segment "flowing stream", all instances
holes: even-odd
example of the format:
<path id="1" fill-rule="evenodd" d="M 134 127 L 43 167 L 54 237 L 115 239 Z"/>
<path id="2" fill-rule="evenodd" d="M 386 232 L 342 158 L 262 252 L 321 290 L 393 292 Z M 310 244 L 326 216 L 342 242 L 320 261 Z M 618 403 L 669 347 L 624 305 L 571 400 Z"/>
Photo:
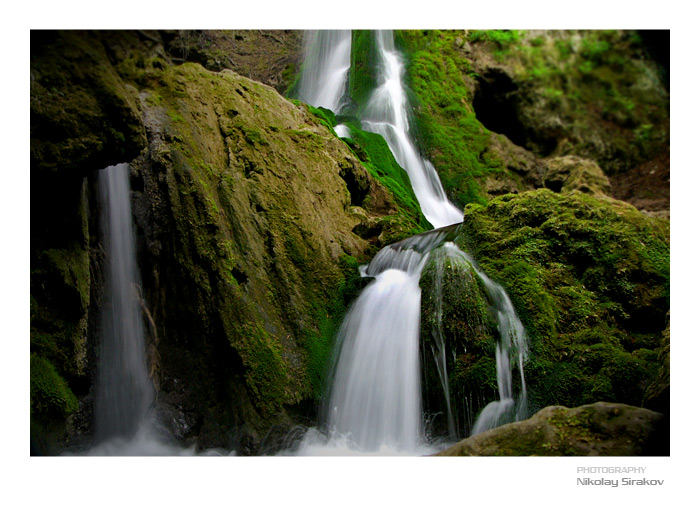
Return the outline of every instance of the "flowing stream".
<path id="1" fill-rule="evenodd" d="M 376 42 L 380 58 L 378 84 L 362 114 L 363 129 L 381 134 L 387 141 L 397 161 L 407 172 L 425 217 L 437 229 L 386 247 L 379 252 L 362 273 L 374 279 L 362 292 L 350 308 L 337 335 L 336 345 L 339 350 L 334 370 L 331 389 L 322 412 L 322 427 L 308 431 L 296 453 L 308 455 L 327 454 L 398 454 L 419 455 L 437 451 L 436 445 L 429 443 L 425 433 L 421 400 L 420 347 L 420 276 L 433 251 L 440 248 L 445 256 L 473 265 L 484 283 L 498 318 L 500 338 L 496 352 L 499 400 L 488 404 L 473 427 L 474 434 L 502 423 L 507 416 L 516 418 L 511 376 L 511 356 L 517 357 L 521 376 L 521 395 L 517 404 L 520 416 L 525 412 L 525 384 L 522 366 L 527 352 L 527 337 L 505 291 L 478 269 L 471 258 L 446 238 L 451 226 L 462 223 L 462 212 L 449 201 L 432 164 L 420 155 L 409 134 L 409 107 L 403 84 L 403 61 L 395 48 L 392 31 L 377 31 Z M 303 78 L 302 99 L 317 106 L 323 105 L 320 99 L 330 99 L 324 107 L 341 109 L 340 99 L 344 97 L 350 63 L 349 35 L 340 36 L 334 31 L 317 31 L 309 37 Z M 454 439 L 458 432 L 451 412 L 444 337 L 435 359 L 447 401 L 450 436 Z M 344 127 L 335 127 L 339 136 L 349 136 Z"/>
<path id="2" fill-rule="evenodd" d="M 414 192 L 426 218 L 436 229 L 463 221 L 463 213 L 448 200 L 435 169 L 431 163 L 420 155 L 409 134 L 409 107 L 403 83 L 403 72 L 404 68 L 401 55 L 395 50 L 392 31 L 378 31 L 376 39 L 380 58 L 379 84 L 371 96 L 367 106 L 362 113 L 364 130 L 381 134 L 387 142 L 396 160 L 408 173 Z"/>

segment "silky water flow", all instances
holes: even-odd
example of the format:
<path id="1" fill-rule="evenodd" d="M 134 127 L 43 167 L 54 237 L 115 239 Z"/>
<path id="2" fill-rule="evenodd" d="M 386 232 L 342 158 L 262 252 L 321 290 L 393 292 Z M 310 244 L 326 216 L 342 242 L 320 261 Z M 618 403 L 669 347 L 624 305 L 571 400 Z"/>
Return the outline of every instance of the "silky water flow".
<path id="1" fill-rule="evenodd" d="M 105 254 L 104 271 L 104 289 L 99 337 L 95 408 L 95 445 L 87 451 L 87 455 L 113 455 L 130 456 L 153 455 L 192 455 L 195 448 L 186 449 L 172 444 L 167 433 L 157 419 L 154 410 L 155 390 L 149 374 L 146 353 L 146 334 L 143 320 L 141 283 L 136 257 L 130 200 L 129 165 L 121 164 L 98 171 L 97 178 L 100 206 L 102 242 Z"/>
<path id="2" fill-rule="evenodd" d="M 437 229 L 386 247 L 363 270 L 363 275 L 374 278 L 349 308 L 336 338 L 337 351 L 329 394 L 323 404 L 321 426 L 308 430 L 295 453 L 304 455 L 393 454 L 419 455 L 437 452 L 440 446 L 430 442 L 426 435 L 421 402 L 421 381 L 419 348 L 421 291 L 419 285 L 422 270 L 429 260 L 442 258 L 471 264 L 485 285 L 497 316 L 500 337 L 496 351 L 499 398 L 486 406 L 471 429 L 473 434 L 526 415 L 526 395 L 523 365 L 527 355 L 527 335 L 505 291 L 478 269 L 473 259 L 448 240 L 449 227 L 462 222 L 462 213 L 448 199 L 432 164 L 420 155 L 409 133 L 409 107 L 403 83 L 403 59 L 394 46 L 392 31 L 376 31 L 375 36 L 379 58 L 378 85 L 361 114 L 363 129 L 383 135 L 398 163 L 406 170 L 425 217 Z M 340 110 L 347 87 L 347 75 L 350 68 L 350 33 L 341 35 L 336 31 L 314 31 L 308 38 L 301 99 L 310 104 Z M 459 431 L 455 426 L 450 400 L 444 337 L 440 327 L 434 358 L 447 403 L 450 439 L 455 439 Z M 511 374 L 511 359 L 517 360 L 521 382 L 518 400 L 514 399 Z M 338 136 L 351 137 L 345 126 L 336 126 Z"/>

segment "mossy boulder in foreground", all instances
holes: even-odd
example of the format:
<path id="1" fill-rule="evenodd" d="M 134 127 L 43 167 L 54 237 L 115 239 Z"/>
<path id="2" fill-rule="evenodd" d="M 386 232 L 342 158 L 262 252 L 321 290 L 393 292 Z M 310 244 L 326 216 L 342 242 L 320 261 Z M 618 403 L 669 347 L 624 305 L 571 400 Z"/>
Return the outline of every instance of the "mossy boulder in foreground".
<path id="1" fill-rule="evenodd" d="M 468 438 L 437 454 L 441 456 L 660 456 L 669 455 L 668 440 L 668 420 L 663 415 L 646 409 L 620 404 L 601 402 L 570 409 L 560 406 L 549 406 L 527 420 L 502 426 Z"/>

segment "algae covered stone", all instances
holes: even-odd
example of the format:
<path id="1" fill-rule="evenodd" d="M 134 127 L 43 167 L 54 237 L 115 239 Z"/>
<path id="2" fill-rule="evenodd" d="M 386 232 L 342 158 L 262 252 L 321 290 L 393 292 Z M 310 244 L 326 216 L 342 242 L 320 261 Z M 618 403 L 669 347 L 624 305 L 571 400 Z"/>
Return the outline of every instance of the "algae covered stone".
<path id="1" fill-rule="evenodd" d="M 546 407 L 527 420 L 505 425 L 467 438 L 436 455 L 442 456 L 650 456 L 669 455 L 668 420 L 661 414 L 645 409 L 622 404 L 598 402 L 594 404 L 572 408 L 557 406 Z"/>
<path id="2" fill-rule="evenodd" d="M 529 400 L 533 409 L 553 404 L 572 406 L 599 401 L 607 401 L 641 405 L 645 392 L 659 368 L 658 353 L 663 344 L 662 336 L 669 306 L 670 272 L 669 254 L 670 246 L 668 222 L 648 217 L 627 204 L 576 192 L 558 194 L 546 189 L 495 198 L 486 207 L 472 204 L 465 209 L 465 220 L 457 241 L 474 255 L 485 272 L 506 289 L 531 338 L 531 355 L 525 369 Z"/>

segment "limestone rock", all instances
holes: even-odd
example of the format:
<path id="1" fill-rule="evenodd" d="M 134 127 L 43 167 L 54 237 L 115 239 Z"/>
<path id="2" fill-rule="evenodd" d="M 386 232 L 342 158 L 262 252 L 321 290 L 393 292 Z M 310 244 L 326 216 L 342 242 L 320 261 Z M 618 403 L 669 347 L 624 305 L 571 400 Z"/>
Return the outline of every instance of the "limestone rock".
<path id="1" fill-rule="evenodd" d="M 559 406 L 551 406 L 543 409 L 528 420 L 509 424 L 472 436 L 437 454 L 441 456 L 563 456 L 660 456 L 669 454 L 668 422 L 664 415 L 645 409 L 622 404 L 600 402 L 571 409 Z"/>
<path id="2" fill-rule="evenodd" d="M 555 192 L 567 193 L 573 191 L 578 191 L 589 194 L 609 195 L 611 190 L 610 181 L 597 164 L 593 160 L 572 156 L 565 156 L 550 159 L 545 161 L 546 166 L 543 178 L 543 186 Z"/>

